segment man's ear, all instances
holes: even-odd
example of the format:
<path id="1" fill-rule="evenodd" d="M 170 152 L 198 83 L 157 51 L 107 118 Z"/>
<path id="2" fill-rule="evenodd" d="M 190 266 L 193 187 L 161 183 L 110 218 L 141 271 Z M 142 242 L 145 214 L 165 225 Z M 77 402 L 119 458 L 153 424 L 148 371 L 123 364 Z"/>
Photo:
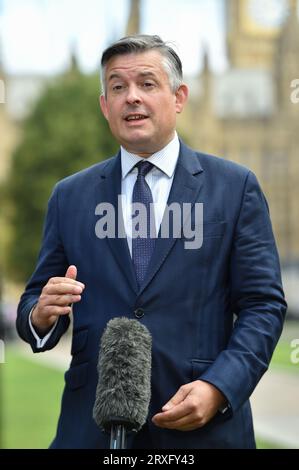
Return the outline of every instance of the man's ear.
<path id="1" fill-rule="evenodd" d="M 176 111 L 177 113 L 181 113 L 188 98 L 189 90 L 187 85 L 186 84 L 182 84 L 178 89 L 175 94 L 176 98 Z"/>
<path id="2" fill-rule="evenodd" d="M 108 120 L 108 118 L 107 105 L 105 96 L 102 94 L 101 93 L 99 100 L 100 105 L 102 113 L 103 113 L 104 117 Z"/>

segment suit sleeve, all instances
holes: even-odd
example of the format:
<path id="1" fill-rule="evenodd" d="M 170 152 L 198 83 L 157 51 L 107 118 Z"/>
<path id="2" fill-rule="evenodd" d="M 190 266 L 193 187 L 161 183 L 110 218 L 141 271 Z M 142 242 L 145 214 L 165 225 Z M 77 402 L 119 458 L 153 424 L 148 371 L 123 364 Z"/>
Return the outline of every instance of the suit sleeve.
<path id="1" fill-rule="evenodd" d="M 236 316 L 233 331 L 226 349 L 221 352 L 214 363 L 200 378 L 213 384 L 224 393 L 231 406 L 231 412 L 235 411 L 248 399 L 262 376 L 267 369 L 276 345 L 281 333 L 287 306 L 284 297 L 281 279 L 278 255 L 271 225 L 267 203 L 254 174 L 249 171 L 244 189 L 242 202 L 233 237 L 229 271 L 230 275 L 230 290 L 231 308 Z"/>
<path id="2" fill-rule="evenodd" d="M 21 297 L 18 307 L 16 325 L 18 333 L 22 339 L 30 344 L 33 352 L 40 352 L 51 349 L 57 344 L 60 338 L 68 328 L 70 321 L 68 316 L 60 316 L 58 321 L 50 337 L 42 348 L 37 348 L 36 340 L 30 328 L 29 321 L 29 316 L 33 307 L 37 302 L 43 288 L 50 278 L 56 276 L 64 276 L 68 267 L 68 262 L 60 235 L 59 226 L 59 216 L 58 211 L 59 209 L 58 186 L 56 186 L 52 194 L 48 204 L 48 208 L 44 226 L 42 244 L 36 268 L 33 274 L 26 285 L 25 291 Z"/>

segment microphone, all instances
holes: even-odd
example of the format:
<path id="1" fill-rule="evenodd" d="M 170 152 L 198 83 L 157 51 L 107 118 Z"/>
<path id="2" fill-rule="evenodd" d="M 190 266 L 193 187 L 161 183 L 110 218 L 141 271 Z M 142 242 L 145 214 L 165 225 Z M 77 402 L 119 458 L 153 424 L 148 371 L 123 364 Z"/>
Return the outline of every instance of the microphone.
<path id="1" fill-rule="evenodd" d="M 98 375 L 99 375 L 93 412 L 93 417 L 99 427 L 110 434 L 110 449 L 126 449 L 126 431 L 138 432 L 146 421 L 151 393 L 151 336 L 147 328 L 137 320 L 129 319 L 122 316 L 109 321 L 102 336 L 98 364 Z"/>

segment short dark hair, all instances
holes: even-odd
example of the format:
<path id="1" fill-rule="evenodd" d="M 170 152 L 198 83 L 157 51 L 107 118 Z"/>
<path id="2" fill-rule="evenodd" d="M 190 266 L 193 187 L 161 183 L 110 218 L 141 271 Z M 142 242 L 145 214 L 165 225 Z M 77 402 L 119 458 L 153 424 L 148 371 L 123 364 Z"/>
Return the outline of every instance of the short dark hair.
<path id="1" fill-rule="evenodd" d="M 102 90 L 104 94 L 106 92 L 105 73 L 105 69 L 107 64 L 111 58 L 117 55 L 140 53 L 152 50 L 158 50 L 164 58 L 163 64 L 168 75 L 172 91 L 175 92 L 182 83 L 183 78 L 182 65 L 180 58 L 171 46 L 165 42 L 157 35 L 133 35 L 131 36 L 123 37 L 111 45 L 103 52 L 101 60 L 101 72 Z"/>

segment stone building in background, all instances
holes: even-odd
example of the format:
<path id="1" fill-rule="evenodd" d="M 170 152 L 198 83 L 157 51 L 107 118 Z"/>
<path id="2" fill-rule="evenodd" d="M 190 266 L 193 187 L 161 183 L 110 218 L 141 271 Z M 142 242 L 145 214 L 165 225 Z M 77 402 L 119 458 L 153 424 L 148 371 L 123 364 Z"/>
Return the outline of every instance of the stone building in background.
<path id="1" fill-rule="evenodd" d="M 257 175 L 269 202 L 271 217 L 282 262 L 299 264 L 299 104 L 292 101 L 291 96 L 294 91 L 294 80 L 299 79 L 299 26 L 296 1 L 281 1 L 281 17 L 275 16 L 270 20 L 268 11 L 261 12 L 262 1 L 238 0 L 226 1 L 227 15 L 227 46 L 229 69 L 224 73 L 215 77 L 210 70 L 207 56 L 192 94 L 189 108 L 181 122 L 182 131 L 194 147 L 208 153 L 213 153 L 237 162 L 248 167 Z"/>

